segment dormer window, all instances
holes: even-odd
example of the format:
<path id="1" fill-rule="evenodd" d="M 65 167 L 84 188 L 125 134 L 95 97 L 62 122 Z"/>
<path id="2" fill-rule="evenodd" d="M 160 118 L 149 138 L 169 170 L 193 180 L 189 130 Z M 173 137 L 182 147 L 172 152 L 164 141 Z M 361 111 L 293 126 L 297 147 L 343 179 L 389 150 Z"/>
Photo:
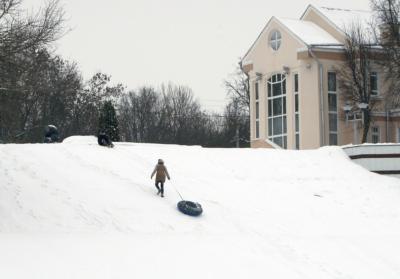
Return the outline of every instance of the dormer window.
<path id="1" fill-rule="evenodd" d="M 273 30 L 270 36 L 270 45 L 273 50 L 277 51 L 280 47 L 282 38 L 281 37 L 281 33 L 277 30 Z"/>

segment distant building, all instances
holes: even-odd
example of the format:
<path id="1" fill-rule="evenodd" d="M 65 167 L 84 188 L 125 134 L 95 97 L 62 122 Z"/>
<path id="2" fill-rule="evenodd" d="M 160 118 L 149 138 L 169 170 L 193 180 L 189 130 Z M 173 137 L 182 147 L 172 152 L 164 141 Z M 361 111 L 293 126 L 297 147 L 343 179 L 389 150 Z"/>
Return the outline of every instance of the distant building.
<path id="1" fill-rule="evenodd" d="M 300 19 L 288 19 L 272 17 L 242 60 L 242 68 L 249 75 L 250 81 L 251 103 L 251 147 L 269 147 L 278 145 L 286 149 L 311 149 L 326 145 L 343 145 L 353 143 L 360 143 L 362 135 L 362 121 L 346 121 L 346 115 L 344 110 L 345 102 L 338 87 L 336 69 L 344 61 L 343 46 L 345 39 L 344 27 L 349 26 L 353 20 L 360 22 L 366 22 L 371 19 L 372 13 L 368 12 L 326 8 L 316 8 L 310 4 Z M 382 111 L 373 113 L 368 142 L 400 142 L 400 110 L 394 111 L 384 111 L 384 104 L 380 104 Z M 371 88 L 376 102 L 384 103 L 381 93 L 384 83 L 381 71 L 377 68 L 370 72 Z"/>

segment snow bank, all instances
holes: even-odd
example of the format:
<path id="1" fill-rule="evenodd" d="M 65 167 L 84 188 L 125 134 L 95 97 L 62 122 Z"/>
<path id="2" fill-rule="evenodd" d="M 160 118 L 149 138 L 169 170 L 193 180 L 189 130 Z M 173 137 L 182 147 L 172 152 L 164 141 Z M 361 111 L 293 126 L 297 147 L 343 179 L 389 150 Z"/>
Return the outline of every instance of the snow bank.
<path id="1" fill-rule="evenodd" d="M 62 143 L 71 144 L 97 144 L 97 137 L 95 136 L 70 136 L 72 137 L 65 138 Z"/>
<path id="2" fill-rule="evenodd" d="M 184 278 L 190 273 L 192 278 L 350 278 L 400 278 L 400 258 L 396 256 L 400 248 L 400 181 L 371 173 L 351 162 L 340 148 L 330 147 L 309 151 L 295 151 L 252 149 L 216 149 L 171 145 L 116 143 L 115 149 L 99 147 L 94 138 L 74 137 L 66 140 L 66 144 L 40 145 L 0 145 L 0 269 L 7 278 Z M 172 179 L 166 183 L 166 198 L 157 197 L 150 175 L 158 158 L 164 158 Z M 204 214 L 199 218 L 192 218 L 178 212 L 176 208 L 179 197 L 176 189 L 187 199 L 202 203 Z"/>

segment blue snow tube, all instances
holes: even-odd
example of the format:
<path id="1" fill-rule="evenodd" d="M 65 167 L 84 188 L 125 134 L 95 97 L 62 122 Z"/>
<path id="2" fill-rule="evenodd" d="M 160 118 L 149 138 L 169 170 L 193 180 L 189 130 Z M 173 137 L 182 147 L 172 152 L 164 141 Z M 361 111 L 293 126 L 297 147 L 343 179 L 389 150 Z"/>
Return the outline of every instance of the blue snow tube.
<path id="1" fill-rule="evenodd" d="M 183 201 L 178 202 L 177 206 L 180 211 L 185 214 L 192 216 L 197 216 L 201 215 L 203 211 L 201 205 L 198 203 L 193 202 L 189 201 L 181 200 Z"/>

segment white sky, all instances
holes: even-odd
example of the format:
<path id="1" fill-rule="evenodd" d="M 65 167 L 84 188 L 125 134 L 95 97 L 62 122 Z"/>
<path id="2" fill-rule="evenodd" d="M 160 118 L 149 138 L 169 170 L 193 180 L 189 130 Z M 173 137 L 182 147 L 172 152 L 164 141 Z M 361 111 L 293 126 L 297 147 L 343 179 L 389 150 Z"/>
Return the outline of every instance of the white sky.
<path id="1" fill-rule="evenodd" d="M 226 93 L 222 83 L 235 68 L 239 59 L 247 51 L 271 16 L 299 18 L 309 4 L 343 8 L 369 9 L 369 0 L 195 0 L 61 0 L 69 19 L 67 24 L 72 30 L 57 43 L 57 52 L 67 59 L 77 62 L 85 78 L 90 78 L 97 70 L 111 75 L 113 83 L 121 82 L 131 90 L 143 85 L 152 85 L 157 86 L 163 82 L 173 82 L 191 87 L 196 97 L 207 110 L 222 111 L 224 106 Z M 39 7 L 46 0 L 25 0 L 26 6 Z"/>

